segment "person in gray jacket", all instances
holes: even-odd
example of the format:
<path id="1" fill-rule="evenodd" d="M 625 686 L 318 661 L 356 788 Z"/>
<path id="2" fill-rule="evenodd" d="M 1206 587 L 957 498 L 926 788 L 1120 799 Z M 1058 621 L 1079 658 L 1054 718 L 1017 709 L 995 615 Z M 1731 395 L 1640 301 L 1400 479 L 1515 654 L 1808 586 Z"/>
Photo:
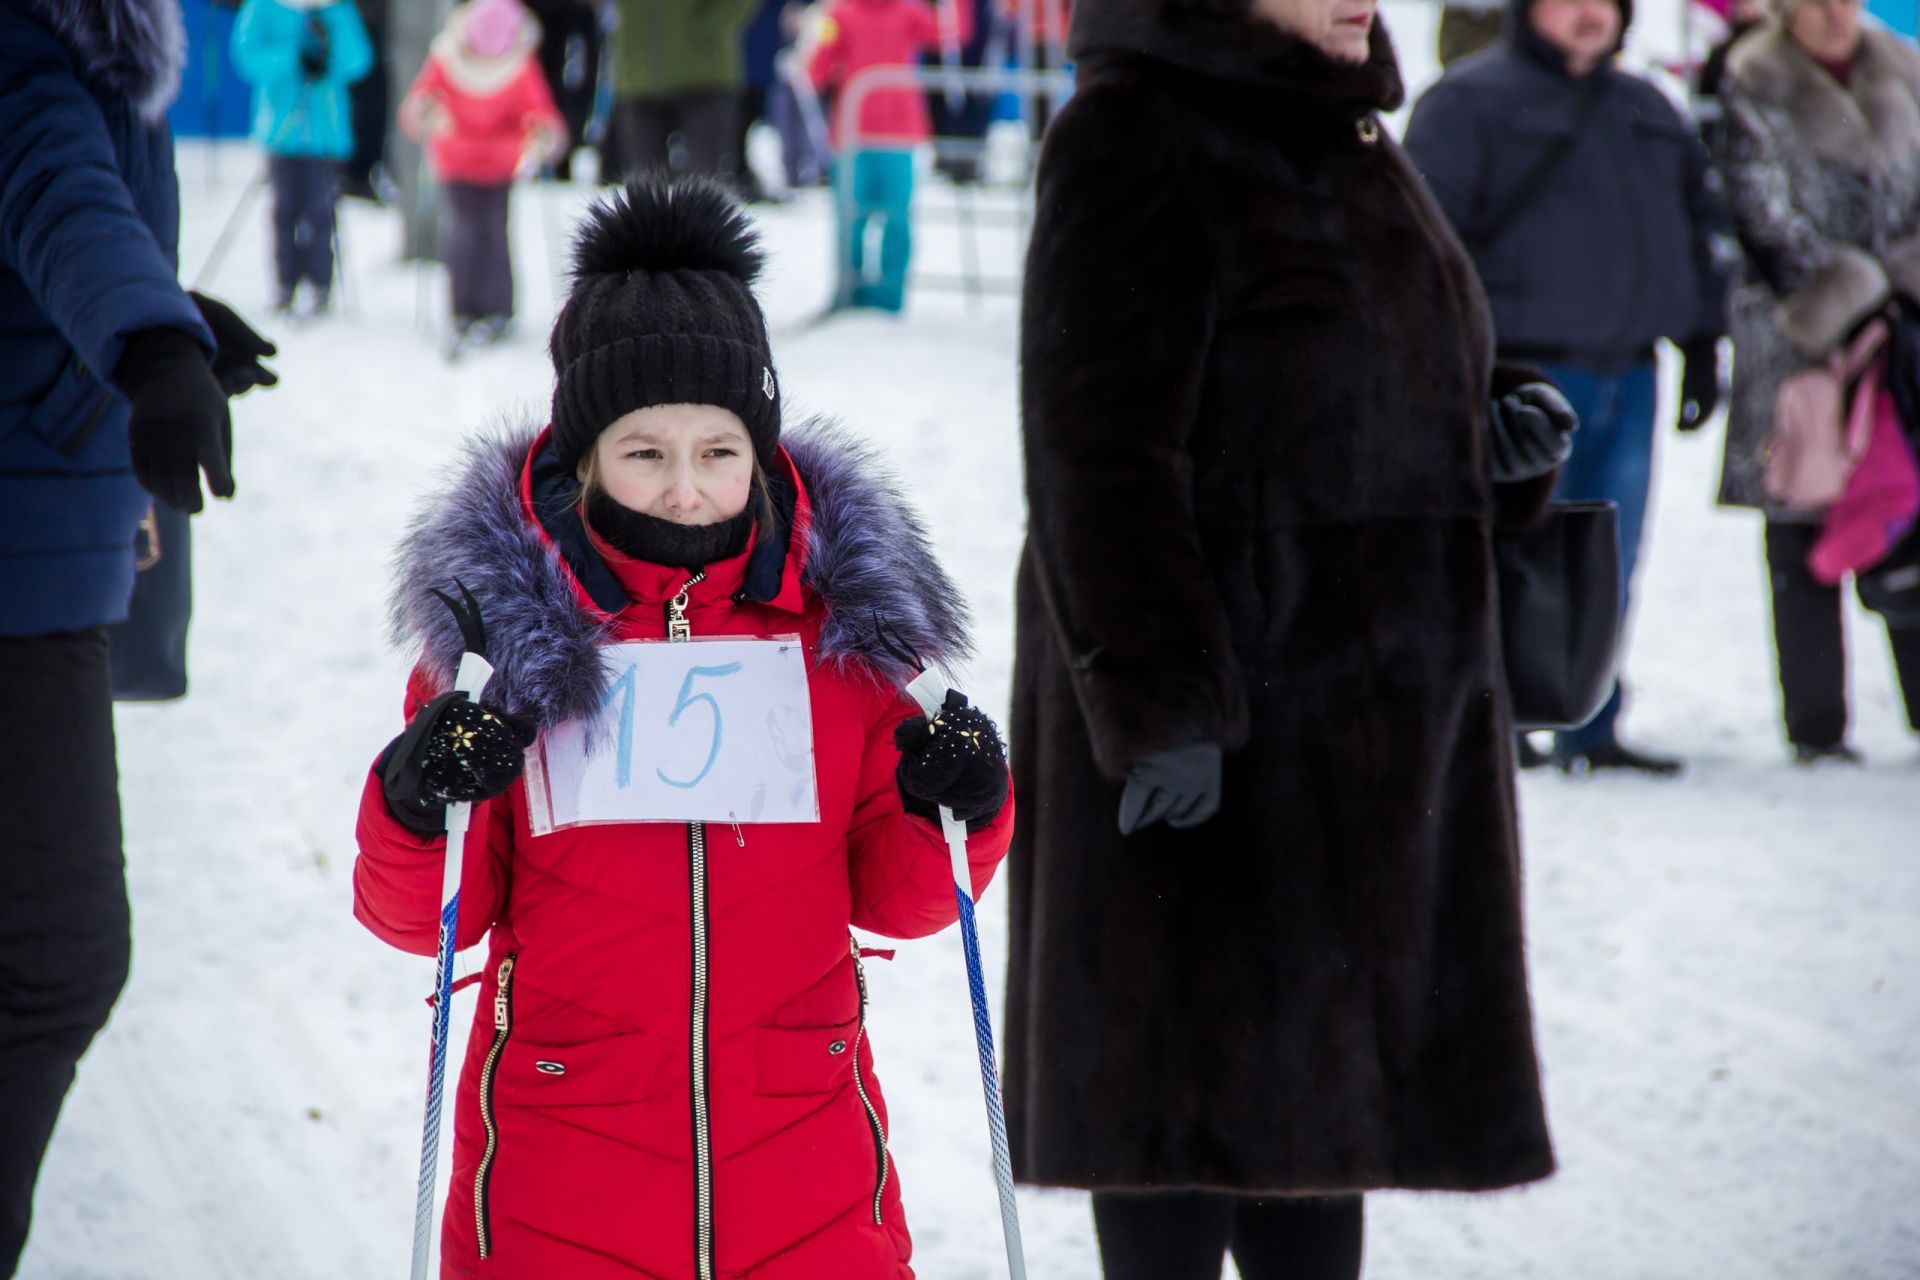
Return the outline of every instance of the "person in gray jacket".
<path id="1" fill-rule="evenodd" d="M 1685 358 L 1679 429 L 1696 430 L 1715 411 L 1720 395 L 1719 340 L 1725 333 L 1726 281 L 1712 248 L 1717 206 L 1708 181 L 1708 156 L 1685 119 L 1656 87 L 1613 63 L 1631 18 L 1630 0 L 1513 0 L 1503 44 L 1458 63 L 1415 104 L 1404 144 L 1472 256 L 1492 309 L 1501 361 L 1537 366 L 1569 397 L 1583 424 L 1555 496 L 1567 500 L 1606 499 L 1619 504 L 1624 596 L 1637 558 L 1649 489 L 1657 399 L 1654 345 L 1663 338 L 1680 346 Z M 1558 735 L 1550 758 L 1569 773 L 1612 768 L 1676 775 L 1681 762 L 1627 749 L 1615 735 L 1622 699 L 1618 686 L 1604 710 L 1588 727 Z M 1523 741 L 1523 764 L 1543 762 Z"/>

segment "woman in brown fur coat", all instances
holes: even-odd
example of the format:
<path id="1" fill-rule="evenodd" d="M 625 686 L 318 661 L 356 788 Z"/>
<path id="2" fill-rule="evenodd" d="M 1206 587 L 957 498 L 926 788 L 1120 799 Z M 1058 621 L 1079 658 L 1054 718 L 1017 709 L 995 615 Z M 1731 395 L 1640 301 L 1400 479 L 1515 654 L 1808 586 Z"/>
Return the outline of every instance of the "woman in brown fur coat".
<path id="1" fill-rule="evenodd" d="M 1029 1184 L 1090 1188 L 1108 1277 L 1215 1277 L 1230 1246 L 1244 1276 L 1351 1277 L 1359 1267 L 1362 1192 L 1375 1188 L 1491 1189 L 1542 1178 L 1552 1170 L 1525 973 L 1510 717 L 1501 674 L 1491 541 L 1497 523 L 1538 510 L 1554 466 L 1493 466 L 1517 406 L 1553 393 L 1522 388 L 1488 409 L 1494 381 L 1487 307 L 1464 250 L 1378 118 L 1403 100 L 1394 54 L 1368 0 L 1087 0 L 1074 19 L 1082 87 L 1051 128 L 1042 162 L 1023 320 L 1023 405 L 1030 525 L 1019 581 L 1012 756 L 1026 808 L 1010 862 L 1012 922 L 1006 1086 L 1017 1176 Z"/>

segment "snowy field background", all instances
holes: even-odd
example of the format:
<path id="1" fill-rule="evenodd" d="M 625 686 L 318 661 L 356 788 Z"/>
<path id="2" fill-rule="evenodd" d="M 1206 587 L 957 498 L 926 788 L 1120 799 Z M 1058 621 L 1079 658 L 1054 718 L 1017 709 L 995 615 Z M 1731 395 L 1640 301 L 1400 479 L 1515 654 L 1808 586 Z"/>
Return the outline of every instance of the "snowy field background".
<path id="1" fill-rule="evenodd" d="M 353 814 L 367 763 L 397 728 L 406 659 L 382 639 L 387 557 L 407 515 L 462 436 L 514 405 L 539 413 L 550 387 L 542 340 L 556 300 L 552 265 L 587 190 L 521 190 L 515 206 L 522 330 L 508 345 L 450 369 L 420 325 L 444 311 L 442 278 L 394 265 L 398 226 L 387 212 L 343 204 L 348 263 L 341 315 L 306 326 L 270 322 L 263 214 L 206 289 L 230 300 L 281 343 L 282 388 L 235 403 L 238 498 L 197 521 L 192 698 L 176 706 L 120 708 L 118 725 L 136 949 L 133 981 L 71 1096 L 43 1176 L 26 1280 L 353 1279 L 403 1275 L 411 1228 L 431 962 L 389 951 L 350 919 Z M 1860 771 L 1793 771 L 1778 739 L 1757 521 L 1711 510 L 1719 432 L 1684 440 L 1667 433 L 1631 665 L 1638 691 L 1629 736 L 1692 759 L 1685 782 L 1528 777 L 1523 792 L 1535 1004 L 1561 1172 L 1536 1188 L 1486 1197 L 1386 1194 L 1370 1197 L 1367 1275 L 1381 1280 L 1920 1277 L 1920 751 L 1901 723 L 1882 637 L 1854 616 L 1856 738 L 1871 762 Z M 982 656 L 962 682 L 997 717 L 1008 699 L 1013 569 L 1023 527 L 1016 430 L 1016 304 L 917 296 L 904 320 L 862 315 L 806 326 L 829 293 L 830 206 L 814 194 L 760 214 L 773 258 L 765 295 L 790 408 L 840 415 L 884 446 L 921 503 L 943 556 L 977 607 Z M 985 1280 L 1003 1273 L 957 934 L 950 932 L 872 967 L 874 1032 L 921 1274 L 931 1280 Z M 247 148 L 182 148 L 185 274 L 196 273 L 258 162 Z M 1035 1280 L 1089 1280 L 1099 1272 L 1083 1196 L 1021 1193 Z M 995 999 L 1005 951 L 1004 892 L 997 884 L 983 902 L 984 945 Z M 1424 10 L 1395 22 L 1403 50 L 1432 47 Z M 921 261 L 952 260 L 952 241 L 927 219 Z M 1010 237 L 987 247 L 995 271 L 1017 268 Z"/>

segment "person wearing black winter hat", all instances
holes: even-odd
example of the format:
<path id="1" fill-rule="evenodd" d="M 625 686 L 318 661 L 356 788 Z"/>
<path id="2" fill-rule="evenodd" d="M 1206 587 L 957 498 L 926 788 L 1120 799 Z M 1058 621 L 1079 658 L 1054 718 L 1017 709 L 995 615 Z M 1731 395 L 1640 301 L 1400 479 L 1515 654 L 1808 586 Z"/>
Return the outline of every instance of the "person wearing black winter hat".
<path id="1" fill-rule="evenodd" d="M 1505 43 L 1455 64 L 1414 106 L 1404 144 L 1474 260 L 1492 310 L 1501 359 L 1539 367 L 1570 398 L 1582 422 L 1572 458 L 1560 474 L 1557 498 L 1612 500 L 1619 506 L 1624 602 L 1638 554 L 1650 486 L 1657 399 L 1655 344 L 1669 339 L 1685 357 L 1677 422 L 1681 431 L 1696 431 L 1713 415 L 1721 394 L 1719 343 L 1726 331 L 1727 279 L 1714 251 L 1715 232 L 1725 224 L 1708 181 L 1708 154 L 1660 89 L 1614 64 L 1632 16 L 1631 0 L 1511 0 Z M 1564 770 L 1625 769 L 1666 776 L 1681 772 L 1681 762 L 1629 749 L 1616 736 L 1622 700 L 1619 687 L 1593 723 L 1556 738 L 1551 759 Z M 1522 739 L 1522 763 L 1544 762 Z"/>
<path id="2" fill-rule="evenodd" d="M 496 1052 L 469 1059 L 455 1101 L 455 1147 L 442 1249 L 446 1274 L 573 1275 L 595 1269 L 687 1280 L 723 1275 L 908 1276 L 911 1247 L 875 1069 L 864 982 L 849 926 L 904 938 L 931 934 L 957 918 L 954 878 L 937 823 L 942 805 L 966 824 L 973 893 L 983 889 L 1008 846 L 1014 817 L 1005 752 L 991 720 L 956 693 L 929 719 L 900 690 L 921 663 L 948 663 L 967 648 L 965 610 L 897 490 L 846 434 L 814 423 L 786 433 L 764 318 L 752 289 L 762 257 L 743 209 L 712 182 L 635 180 L 592 211 L 576 245 L 574 285 L 550 337 L 556 383 L 549 431 L 529 428 L 476 443 L 464 474 L 428 505 L 401 553 L 395 629 L 422 649 L 407 699 L 411 721 L 369 773 L 360 814 L 355 913 L 381 938 L 410 951 L 434 950 L 447 803 L 480 802 L 461 889 L 461 944 L 490 935 L 489 986 L 474 1041 Z M 555 812 L 556 787 L 522 781 L 537 734 L 543 779 L 569 740 L 621 761 L 628 808 Z M 433 594 L 471 591 L 494 675 L 479 704 L 447 689 L 468 635 Z M 770 662 L 805 680 L 793 703 L 763 706 Z M 614 683 L 612 661 L 637 662 L 643 649 L 657 680 Z M 621 1105 L 571 1107 L 565 1124 L 539 1116 L 569 1099 Z M 606 736 L 559 732 L 580 723 L 601 723 Z"/>

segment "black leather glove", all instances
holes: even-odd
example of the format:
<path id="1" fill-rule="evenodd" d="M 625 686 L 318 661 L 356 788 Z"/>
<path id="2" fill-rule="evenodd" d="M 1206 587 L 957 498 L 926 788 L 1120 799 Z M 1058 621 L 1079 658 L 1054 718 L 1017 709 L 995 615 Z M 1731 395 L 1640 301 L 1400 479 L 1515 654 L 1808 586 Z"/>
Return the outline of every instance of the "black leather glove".
<path id="1" fill-rule="evenodd" d="M 484 703 L 473 703 L 464 692 L 443 693 L 418 711 L 404 732 L 390 744 L 378 765 L 388 810 L 406 826 L 421 834 L 436 834 L 445 829 L 445 806 L 452 802 L 471 802 L 492 798 L 507 790 L 523 771 L 525 750 L 538 736 L 535 722 Z"/>
<path id="2" fill-rule="evenodd" d="M 189 294 L 215 338 L 217 350 L 212 363 L 214 377 L 228 397 L 240 395 L 255 387 L 272 387 L 279 382 L 278 375 L 260 363 L 262 358 L 277 355 L 277 347 L 254 330 L 231 308 L 222 302 L 190 290 Z"/>
<path id="3" fill-rule="evenodd" d="M 180 511 L 197 514 L 204 506 L 199 474 L 204 469 L 208 487 L 216 497 L 231 497 L 235 491 L 231 470 L 231 427 L 226 397 L 199 343 L 181 331 L 163 328 L 138 331 L 128 337 L 112 380 L 132 403 L 130 433 L 132 469 L 139 482 L 153 497 Z"/>
<path id="4" fill-rule="evenodd" d="M 1196 743 L 1155 753 L 1135 762 L 1129 768 L 1119 807 L 1119 829 L 1124 836 L 1163 820 L 1175 828 L 1190 828 L 1206 822 L 1218 812 L 1221 794 L 1222 748 L 1210 743 Z"/>
<path id="5" fill-rule="evenodd" d="M 939 713 L 930 721 L 922 715 L 903 720 L 895 729 L 895 742 L 901 754 L 895 777 L 906 811 L 939 823 L 939 808 L 948 807 L 974 832 L 990 824 L 1003 808 L 1009 791 L 1005 747 L 992 720 L 956 691 L 950 690 Z"/>
<path id="6" fill-rule="evenodd" d="M 1689 433 L 1699 430 L 1714 413 L 1720 401 L 1721 389 L 1719 343 L 1717 339 L 1703 338 L 1688 342 L 1682 348 L 1684 364 L 1680 397 L 1680 414 L 1677 426 L 1681 432 Z"/>
<path id="7" fill-rule="evenodd" d="M 1555 387 L 1543 382 L 1524 384 L 1490 402 L 1488 410 L 1490 476 L 1495 483 L 1515 483 L 1545 476 L 1563 464 L 1572 451 L 1572 433 L 1578 428 L 1578 418 L 1568 401 Z"/>

